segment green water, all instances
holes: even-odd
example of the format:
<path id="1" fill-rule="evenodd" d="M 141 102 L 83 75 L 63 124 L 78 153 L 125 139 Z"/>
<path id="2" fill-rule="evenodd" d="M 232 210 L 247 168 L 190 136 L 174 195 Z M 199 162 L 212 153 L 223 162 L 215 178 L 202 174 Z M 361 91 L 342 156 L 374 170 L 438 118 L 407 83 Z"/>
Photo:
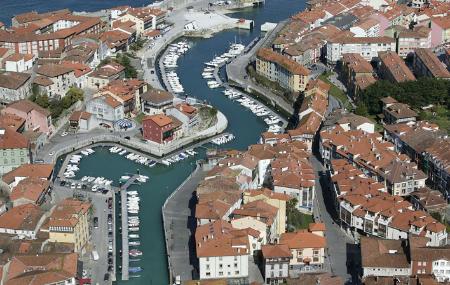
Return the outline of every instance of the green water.
<path id="1" fill-rule="evenodd" d="M 86 176 L 102 176 L 113 180 L 118 184 L 118 178 L 127 173 L 134 173 L 139 168 L 142 174 L 150 177 L 148 182 L 139 186 L 134 185 L 129 190 L 138 190 L 141 201 L 141 209 L 140 213 L 141 223 L 140 231 L 142 256 L 140 262 L 135 265 L 143 267 L 144 271 L 140 273 L 141 277 L 129 279 L 126 284 L 168 284 L 167 262 L 162 225 L 161 208 L 167 198 L 189 175 L 194 168 L 196 159 L 204 158 L 204 149 L 200 149 L 198 155 L 168 167 L 159 165 L 153 168 L 142 166 L 116 154 L 110 154 L 107 149 L 96 148 L 96 153 L 83 159 L 77 177 Z M 186 55 L 179 60 L 177 73 L 188 95 L 207 101 L 224 113 L 229 121 L 228 131 L 233 133 L 237 138 L 223 148 L 246 149 L 248 145 L 256 143 L 259 139 L 260 133 L 266 129 L 264 122 L 239 104 L 228 99 L 221 93 L 222 88 L 212 90 L 207 87 L 206 82 L 201 76 L 201 72 L 204 67 L 203 63 L 224 52 L 228 47 L 230 42 L 236 41 L 246 44 L 259 35 L 259 26 L 267 21 L 276 22 L 286 18 L 304 8 L 304 2 L 291 0 L 266 0 L 265 6 L 261 8 L 251 9 L 231 15 L 231 17 L 253 19 L 257 28 L 253 31 L 244 31 L 232 30 L 222 32 L 209 39 L 199 39 L 189 40 L 193 46 Z M 118 284 L 124 284 L 119 279 Z M 120 279 L 119 273 L 116 278 Z"/>

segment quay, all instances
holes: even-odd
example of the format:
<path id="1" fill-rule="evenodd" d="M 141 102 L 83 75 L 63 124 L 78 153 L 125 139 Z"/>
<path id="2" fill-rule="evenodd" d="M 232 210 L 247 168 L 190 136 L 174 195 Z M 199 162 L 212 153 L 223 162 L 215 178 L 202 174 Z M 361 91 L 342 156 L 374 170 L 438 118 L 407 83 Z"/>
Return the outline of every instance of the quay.
<path id="1" fill-rule="evenodd" d="M 134 175 L 129 179 L 128 179 L 126 183 L 120 187 L 121 207 L 121 214 L 122 236 L 122 280 L 129 280 L 129 251 L 128 228 L 128 220 L 127 197 L 127 189 L 134 183 L 138 176 L 139 175 Z"/>
<path id="2" fill-rule="evenodd" d="M 166 200 L 162 208 L 162 215 L 165 240 L 168 263 L 169 279 L 169 284 L 173 284 L 174 279 L 179 276 L 181 282 L 197 278 L 195 271 L 197 265 L 192 262 L 196 260 L 195 249 L 195 243 L 191 238 L 195 232 L 196 222 L 194 216 L 194 209 L 192 208 L 195 203 L 192 199 L 196 199 L 194 193 L 199 183 L 205 176 L 207 172 L 203 170 L 203 166 L 198 162 L 196 168 L 186 179 Z"/>

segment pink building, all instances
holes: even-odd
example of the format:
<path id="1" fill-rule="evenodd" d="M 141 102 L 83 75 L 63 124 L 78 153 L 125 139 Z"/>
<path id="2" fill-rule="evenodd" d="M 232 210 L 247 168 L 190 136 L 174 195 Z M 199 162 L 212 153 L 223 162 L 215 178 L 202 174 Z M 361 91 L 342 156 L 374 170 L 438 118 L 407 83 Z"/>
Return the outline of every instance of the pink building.
<path id="1" fill-rule="evenodd" d="M 28 100 L 20 100 L 12 103 L 2 110 L 1 111 L 2 114 L 13 114 L 18 116 L 26 120 L 25 125 L 25 130 L 36 131 L 44 133 L 48 135 L 52 134 L 54 130 L 54 126 L 52 125 L 52 121 L 51 116 L 49 111 L 32 102 Z"/>
<path id="2" fill-rule="evenodd" d="M 437 17 L 431 19 L 431 30 L 432 28 L 431 37 L 431 46 L 434 47 L 441 45 L 439 44 L 448 43 L 450 40 L 450 19 L 447 17 Z"/>

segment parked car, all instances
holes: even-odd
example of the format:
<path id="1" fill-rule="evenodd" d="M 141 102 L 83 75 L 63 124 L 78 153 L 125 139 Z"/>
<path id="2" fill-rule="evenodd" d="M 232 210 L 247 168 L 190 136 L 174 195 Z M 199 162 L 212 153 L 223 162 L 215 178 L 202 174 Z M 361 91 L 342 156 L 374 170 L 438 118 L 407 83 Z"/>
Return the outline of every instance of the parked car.
<path id="1" fill-rule="evenodd" d="M 98 228 L 98 217 L 94 217 L 93 221 L 94 225 L 94 228 Z"/>

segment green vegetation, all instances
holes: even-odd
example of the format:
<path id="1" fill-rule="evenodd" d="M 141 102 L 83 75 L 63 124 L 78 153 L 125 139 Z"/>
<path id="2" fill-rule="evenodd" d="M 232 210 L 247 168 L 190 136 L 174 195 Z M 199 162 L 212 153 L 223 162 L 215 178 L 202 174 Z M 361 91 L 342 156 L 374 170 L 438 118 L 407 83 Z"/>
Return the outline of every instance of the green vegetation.
<path id="1" fill-rule="evenodd" d="M 141 112 L 141 113 L 138 114 L 134 119 L 137 123 L 142 124 L 142 121 L 145 116 L 145 114 Z"/>
<path id="2" fill-rule="evenodd" d="M 201 121 L 202 129 L 205 129 L 210 127 L 217 123 L 217 109 L 212 107 L 207 106 L 203 106 L 199 108 L 199 116 Z"/>
<path id="3" fill-rule="evenodd" d="M 295 197 L 287 202 L 286 206 L 288 230 L 290 232 L 300 229 L 307 229 L 310 223 L 314 222 L 313 221 L 312 215 L 308 215 L 300 212 L 296 207 L 298 201 Z"/>
<path id="4" fill-rule="evenodd" d="M 74 104 L 78 101 L 83 101 L 84 97 L 84 91 L 78 88 L 72 87 L 70 89 L 64 97 L 60 99 L 50 99 L 47 94 L 33 94 L 29 99 L 34 102 L 40 106 L 44 108 L 49 109 L 53 120 L 55 120 L 60 117 L 63 112 L 68 109 Z"/>
<path id="5" fill-rule="evenodd" d="M 127 78 L 136 78 L 137 76 L 137 70 L 131 65 L 130 56 L 125 54 L 119 54 L 121 53 L 117 54 L 115 59 L 109 58 L 104 59 L 100 64 L 99 66 L 105 65 L 109 63 L 114 62 L 121 64 L 125 69 L 124 70 L 126 79 Z"/>
<path id="6" fill-rule="evenodd" d="M 411 81 L 395 84 L 385 80 L 381 80 L 370 86 L 360 94 L 358 101 L 358 109 L 362 110 L 366 109 L 368 115 L 375 115 L 382 112 L 382 107 L 380 99 L 387 96 L 391 96 L 398 101 L 409 105 L 418 112 L 421 119 L 425 119 L 438 124 L 443 129 L 450 130 L 450 81 L 423 77 L 415 81 Z M 433 107 L 423 112 L 421 108 L 429 105 L 433 105 Z"/>
<path id="7" fill-rule="evenodd" d="M 130 49 L 133 51 L 137 51 L 143 48 L 146 41 L 142 38 L 138 38 L 135 42 L 130 45 Z"/>
<path id="8" fill-rule="evenodd" d="M 346 94 L 329 80 L 329 78 L 332 74 L 332 72 L 326 72 L 318 76 L 320 77 L 318 78 L 327 83 L 331 86 L 329 93 L 331 95 L 340 101 L 346 109 L 351 110 L 351 105 Z"/>

